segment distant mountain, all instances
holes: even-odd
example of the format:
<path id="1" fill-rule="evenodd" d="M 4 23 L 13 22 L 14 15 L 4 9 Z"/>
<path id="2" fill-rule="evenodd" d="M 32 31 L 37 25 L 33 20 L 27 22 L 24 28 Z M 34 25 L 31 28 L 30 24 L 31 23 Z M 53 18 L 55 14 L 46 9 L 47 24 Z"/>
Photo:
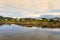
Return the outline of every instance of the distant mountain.
<path id="1" fill-rule="evenodd" d="M 59 18 L 60 18 L 60 15 L 55 16 Z"/>
<path id="2" fill-rule="evenodd" d="M 57 16 L 53 15 L 42 15 L 39 17 L 44 18 L 55 18 Z"/>

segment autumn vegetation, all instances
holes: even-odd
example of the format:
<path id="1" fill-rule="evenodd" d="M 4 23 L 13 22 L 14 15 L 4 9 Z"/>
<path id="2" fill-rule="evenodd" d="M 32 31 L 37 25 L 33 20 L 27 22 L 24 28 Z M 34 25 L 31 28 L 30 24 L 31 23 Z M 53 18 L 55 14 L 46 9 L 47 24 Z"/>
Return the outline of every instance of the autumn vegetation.
<path id="1" fill-rule="evenodd" d="M 48 18 L 42 18 L 42 20 L 33 18 L 16 18 L 6 17 L 0 16 L 0 25 L 7 24 L 14 24 L 23 26 L 32 27 L 32 26 L 36 27 L 49 28 L 60 28 L 60 20 L 46 19 Z"/>

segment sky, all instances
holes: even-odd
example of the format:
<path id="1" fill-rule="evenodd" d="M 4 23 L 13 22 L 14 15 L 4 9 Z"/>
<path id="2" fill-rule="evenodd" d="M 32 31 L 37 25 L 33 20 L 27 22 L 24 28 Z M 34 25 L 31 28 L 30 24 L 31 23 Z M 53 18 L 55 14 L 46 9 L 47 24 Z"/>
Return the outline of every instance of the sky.
<path id="1" fill-rule="evenodd" d="M 0 15 L 10 17 L 40 17 L 40 15 L 60 15 L 60 0 L 0 0 Z"/>

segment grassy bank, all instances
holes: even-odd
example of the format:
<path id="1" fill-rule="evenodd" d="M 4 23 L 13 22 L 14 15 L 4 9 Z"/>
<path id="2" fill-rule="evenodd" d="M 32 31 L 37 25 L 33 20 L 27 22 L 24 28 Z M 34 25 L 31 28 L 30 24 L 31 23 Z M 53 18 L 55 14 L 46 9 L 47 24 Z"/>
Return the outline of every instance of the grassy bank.
<path id="1" fill-rule="evenodd" d="M 15 20 L 6 20 L 8 21 L 4 20 L 0 20 L 0 25 L 3 24 L 15 24 L 24 26 L 31 27 L 33 26 L 46 28 L 60 28 L 60 22 L 52 22 L 48 21 L 36 20 L 22 20 L 24 21 L 20 20 L 19 21 L 14 19 Z"/>
<path id="2" fill-rule="evenodd" d="M 5 17 L 0 16 L 0 25 L 5 24 L 13 24 L 25 26 L 30 27 L 34 26 L 38 27 L 47 28 L 60 28 L 60 20 L 49 19 L 43 18 L 39 19 L 29 18 L 17 18 Z M 41 21 L 41 19 L 42 19 L 42 20 Z"/>

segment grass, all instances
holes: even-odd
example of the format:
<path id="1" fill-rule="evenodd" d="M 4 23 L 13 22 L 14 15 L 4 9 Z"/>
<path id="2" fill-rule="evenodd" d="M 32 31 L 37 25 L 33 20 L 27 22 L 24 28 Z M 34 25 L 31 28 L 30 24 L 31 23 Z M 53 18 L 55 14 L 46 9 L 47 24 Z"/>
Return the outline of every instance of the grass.
<path id="1" fill-rule="evenodd" d="M 51 21 L 43 20 L 19 20 L 19 21 L 15 19 L 13 19 L 9 20 L 5 21 L 7 20 L 0 20 L 0 24 L 15 24 L 25 26 L 31 27 L 34 26 L 38 27 L 42 26 L 43 28 L 47 27 L 45 28 L 60 28 L 60 22 Z"/>

